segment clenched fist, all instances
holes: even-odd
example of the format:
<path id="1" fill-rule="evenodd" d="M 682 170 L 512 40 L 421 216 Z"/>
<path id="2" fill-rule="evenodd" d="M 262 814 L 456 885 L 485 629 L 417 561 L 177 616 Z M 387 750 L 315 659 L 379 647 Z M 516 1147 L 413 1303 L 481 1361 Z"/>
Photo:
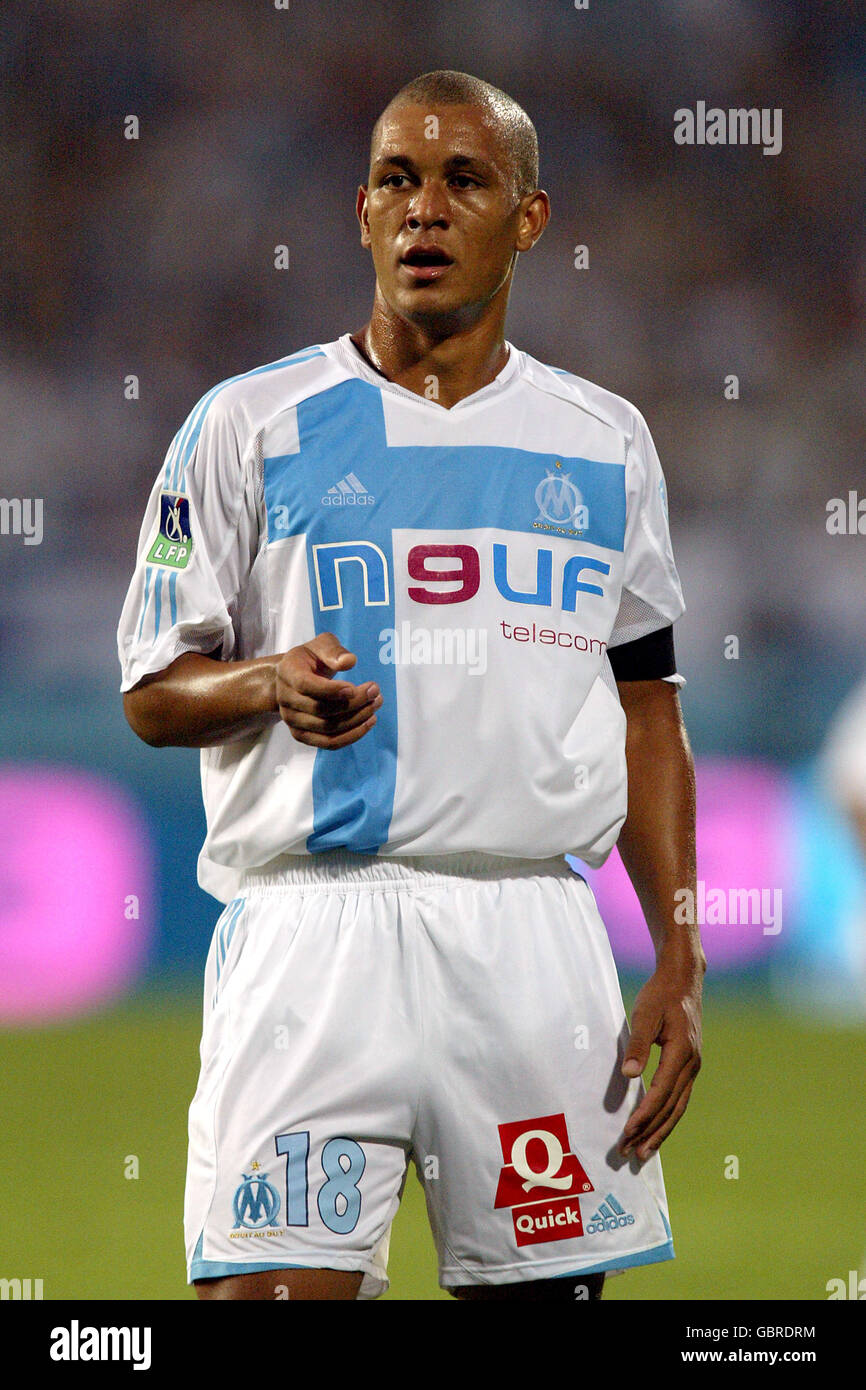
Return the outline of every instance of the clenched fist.
<path id="1" fill-rule="evenodd" d="M 320 748 L 337 749 L 358 741 L 376 723 L 376 712 L 382 704 L 382 694 L 374 681 L 357 686 L 347 681 L 334 679 L 334 673 L 351 669 L 356 663 L 356 656 L 345 649 L 333 633 L 323 633 L 304 644 L 288 651 L 280 660 L 276 673 L 276 696 L 281 718 L 289 727 L 295 740 Z"/>

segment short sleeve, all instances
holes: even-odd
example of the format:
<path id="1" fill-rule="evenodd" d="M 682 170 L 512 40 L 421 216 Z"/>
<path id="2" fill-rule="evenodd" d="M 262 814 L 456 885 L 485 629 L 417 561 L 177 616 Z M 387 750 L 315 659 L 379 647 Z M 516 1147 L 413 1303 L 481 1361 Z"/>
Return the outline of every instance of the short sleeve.
<path id="1" fill-rule="evenodd" d="M 173 440 L 149 498 L 140 533 L 135 570 L 122 611 L 118 631 L 118 650 L 122 673 L 121 691 L 128 691 L 145 676 L 163 670 L 183 652 L 215 653 L 228 660 L 236 647 L 238 600 L 258 548 L 258 521 L 248 482 L 243 433 L 225 400 L 212 393 L 199 402 Z"/>
<path id="2" fill-rule="evenodd" d="M 684 613 L 685 606 L 670 539 L 665 482 L 660 462 L 648 428 L 640 413 L 635 411 L 635 427 L 626 452 L 626 477 L 627 503 L 623 581 L 619 610 L 608 645 L 614 647 L 639 638 L 671 624 Z"/>

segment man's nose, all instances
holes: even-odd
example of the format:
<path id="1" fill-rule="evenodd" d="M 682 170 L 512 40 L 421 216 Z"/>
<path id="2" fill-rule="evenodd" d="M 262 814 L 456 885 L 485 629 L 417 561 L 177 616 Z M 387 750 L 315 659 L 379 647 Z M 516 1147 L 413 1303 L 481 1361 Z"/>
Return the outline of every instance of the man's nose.
<path id="1" fill-rule="evenodd" d="M 407 225 L 414 229 L 436 225 L 446 226 L 448 221 L 448 203 L 447 192 L 438 181 L 430 180 L 422 183 L 416 190 L 408 205 L 406 216 Z"/>

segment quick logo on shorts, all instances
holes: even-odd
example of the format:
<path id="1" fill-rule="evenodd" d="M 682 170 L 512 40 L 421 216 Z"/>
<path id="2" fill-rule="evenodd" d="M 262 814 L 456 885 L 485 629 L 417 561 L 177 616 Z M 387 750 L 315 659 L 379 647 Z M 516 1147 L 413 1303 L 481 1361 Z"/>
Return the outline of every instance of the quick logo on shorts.
<path id="1" fill-rule="evenodd" d="M 580 1161 L 571 1150 L 564 1112 L 525 1121 L 498 1125 L 504 1163 L 499 1176 L 494 1208 L 511 1207 L 517 1246 L 574 1238 L 584 1235 L 578 1196 L 595 1190 Z"/>

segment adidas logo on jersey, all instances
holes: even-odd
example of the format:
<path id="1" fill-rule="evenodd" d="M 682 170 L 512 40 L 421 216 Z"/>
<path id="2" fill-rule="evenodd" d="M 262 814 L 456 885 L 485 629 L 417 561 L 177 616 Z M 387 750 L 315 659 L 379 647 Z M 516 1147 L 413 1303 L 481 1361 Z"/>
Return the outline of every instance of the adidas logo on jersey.
<path id="1" fill-rule="evenodd" d="M 354 472 L 351 472 L 328 490 L 321 500 L 323 505 L 339 506 L 350 505 L 371 505 L 375 500 L 374 496 L 370 494 Z"/>
<path id="2" fill-rule="evenodd" d="M 591 1217 L 585 1228 L 586 1234 L 592 1234 L 611 1231 L 634 1224 L 634 1216 L 626 1212 L 613 1195 L 609 1193 L 596 1211 Z"/>

